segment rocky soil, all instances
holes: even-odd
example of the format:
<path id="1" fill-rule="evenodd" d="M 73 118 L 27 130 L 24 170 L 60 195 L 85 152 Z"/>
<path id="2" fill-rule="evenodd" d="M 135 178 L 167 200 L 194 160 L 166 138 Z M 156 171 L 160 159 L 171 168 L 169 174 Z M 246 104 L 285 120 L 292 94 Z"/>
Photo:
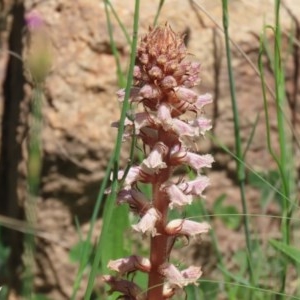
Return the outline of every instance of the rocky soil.
<path id="1" fill-rule="evenodd" d="M 110 127 L 111 122 L 119 119 L 120 107 L 115 94 L 118 89 L 115 60 L 111 50 L 104 4 L 98 0 L 55 0 L 41 1 L 25 0 L 21 1 L 4 1 L 6 11 L 13 8 L 6 19 L 7 28 L 1 28 L 0 79 L 2 83 L 0 108 L 2 124 L 0 189 L 1 206 L 0 213 L 15 218 L 22 218 L 23 212 L 26 151 L 26 130 L 31 89 L 22 74 L 23 65 L 10 57 L 7 49 L 17 52 L 25 57 L 27 47 L 21 14 L 35 10 L 43 17 L 52 49 L 53 65 L 44 87 L 43 128 L 42 138 L 43 146 L 43 164 L 40 195 L 37 208 L 38 228 L 48 233 L 52 239 L 37 239 L 36 270 L 36 289 L 54 299 L 70 299 L 77 264 L 70 262 L 69 251 L 79 240 L 74 220 L 77 215 L 83 233 L 87 232 L 89 220 L 107 162 L 112 152 L 116 131 Z M 213 118 L 214 126 L 213 132 L 217 139 L 230 150 L 234 150 L 233 122 L 223 35 L 211 17 L 222 27 L 222 14 L 220 2 L 216 0 L 190 1 L 174 0 L 165 2 L 159 19 L 159 23 L 169 22 L 175 31 L 186 33 L 188 48 L 192 59 L 201 62 L 202 67 L 200 92 L 214 94 L 214 104 L 205 112 Z M 232 51 L 243 143 L 245 147 L 257 117 L 258 121 L 253 139 L 247 154 L 247 166 L 257 171 L 271 170 L 275 166 L 266 148 L 266 135 L 260 79 L 240 50 L 256 65 L 258 57 L 259 39 L 264 23 L 269 24 L 273 22 L 273 0 L 230 1 L 230 31 L 232 39 L 239 49 L 232 45 Z M 223 193 L 227 194 L 227 202 L 240 208 L 239 191 L 237 186 L 234 160 L 218 144 L 208 139 L 197 146 L 198 151 L 211 151 L 217 161 L 210 174 L 212 184 L 207 192 L 207 206 L 211 207 L 215 199 Z M 286 72 L 289 100 L 296 105 L 286 113 L 296 136 L 300 137 L 299 122 L 300 106 L 296 104 L 300 94 L 296 88 L 299 81 L 297 70 L 300 57 L 299 50 L 300 20 L 294 19 L 300 15 L 298 0 L 284 1 L 290 11 L 282 8 L 282 26 L 285 40 L 292 36 L 299 40 L 294 55 L 287 55 Z M 242 230 L 232 232 L 216 219 L 215 227 L 224 255 L 229 258 L 233 252 L 244 245 Z M 139 36 L 143 35 L 154 20 L 159 1 L 141 1 Z M 123 70 L 128 66 L 129 48 L 125 38 L 116 21 L 112 16 L 113 32 Z M 134 7 L 132 1 L 115 0 L 112 5 L 131 35 Z M 277 223 L 262 217 L 253 221 L 253 229 L 258 229 L 262 236 L 277 236 Z M 253 213 L 260 212 L 259 192 L 247 185 L 247 200 Z M 273 98 L 269 95 L 273 145 L 277 149 L 275 108 Z M 265 58 L 267 82 L 272 86 L 272 73 Z M 268 206 L 269 213 L 277 213 L 277 206 Z M 99 219 L 95 236 L 100 233 L 101 223 Z M 11 238 L 10 243 L 18 244 L 18 237 Z M 122 155 L 124 163 L 128 154 L 125 148 Z M 272 41 L 272 31 L 267 31 L 268 38 Z"/>

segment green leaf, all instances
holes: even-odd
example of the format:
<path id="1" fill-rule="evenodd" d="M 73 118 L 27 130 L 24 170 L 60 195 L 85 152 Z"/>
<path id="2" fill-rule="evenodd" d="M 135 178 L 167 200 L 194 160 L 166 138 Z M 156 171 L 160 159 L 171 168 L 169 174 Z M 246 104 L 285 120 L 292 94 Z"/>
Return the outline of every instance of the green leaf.
<path id="1" fill-rule="evenodd" d="M 223 194 L 217 198 L 214 204 L 213 209 L 214 213 L 220 215 L 220 217 L 224 223 L 227 227 L 234 230 L 238 228 L 240 226 L 241 218 L 238 211 L 235 206 L 229 205 L 223 205 L 223 203 L 227 196 Z"/>
<path id="2" fill-rule="evenodd" d="M 90 257 L 91 254 L 93 249 L 93 245 L 88 241 L 81 241 L 76 244 L 76 245 L 72 247 L 69 253 L 69 257 L 72 263 L 73 262 L 77 262 L 81 260 L 82 258 L 82 252 L 85 246 L 86 246 L 88 250 L 87 251 L 88 256 Z"/>
<path id="3" fill-rule="evenodd" d="M 267 172 L 250 172 L 248 176 L 248 180 L 249 184 L 256 188 L 260 190 L 261 194 L 261 204 L 264 210 L 265 210 L 269 203 L 273 201 L 273 199 L 276 199 L 277 203 L 282 206 L 280 194 L 275 190 L 280 190 L 281 186 L 281 183 L 279 171 L 275 170 L 271 170 Z"/>
<path id="4" fill-rule="evenodd" d="M 198 287 L 198 294 L 196 293 L 197 298 L 187 298 L 190 299 L 205 299 L 216 300 L 219 292 L 219 284 L 215 282 L 211 282 L 203 280 L 200 285 L 200 290 Z M 196 291 L 196 286 L 194 290 Z M 202 297 L 198 297 L 201 295 L 202 295 Z"/>
<path id="5" fill-rule="evenodd" d="M 300 250 L 292 246 L 286 244 L 282 242 L 275 240 L 273 240 L 273 239 L 269 241 L 272 246 L 277 250 L 281 252 L 298 264 L 300 264 Z"/>
<path id="6" fill-rule="evenodd" d="M 123 257 L 129 255 L 128 247 L 128 243 L 130 240 L 124 233 L 129 227 L 129 211 L 127 205 L 123 205 L 114 207 L 111 219 L 109 226 L 109 232 L 103 236 L 103 239 L 101 247 L 102 255 L 103 269 L 107 272 L 106 263 L 111 259 L 115 259 Z"/>

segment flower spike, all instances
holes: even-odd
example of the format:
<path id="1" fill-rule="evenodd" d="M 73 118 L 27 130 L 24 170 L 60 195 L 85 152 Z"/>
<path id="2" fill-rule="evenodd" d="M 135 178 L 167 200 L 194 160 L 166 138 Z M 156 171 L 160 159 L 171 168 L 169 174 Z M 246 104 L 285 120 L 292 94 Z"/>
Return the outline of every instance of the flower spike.
<path id="1" fill-rule="evenodd" d="M 150 257 L 146 258 L 134 255 L 109 261 L 108 268 L 122 276 L 139 271 L 148 274 L 148 287 L 144 287 L 145 293 L 133 282 L 108 275 L 103 277 L 104 281 L 111 286 L 111 292 L 116 291 L 120 292 L 122 299 L 139 300 L 159 300 L 170 299 L 189 284 L 197 284 L 202 272 L 200 266 L 189 266 L 181 271 L 170 262 L 171 252 L 177 238 L 183 236 L 189 238 L 201 234 L 207 233 L 210 229 L 210 225 L 205 222 L 198 222 L 186 219 L 168 219 L 169 211 L 173 209 L 182 210 L 185 206 L 197 201 L 197 197 L 204 197 L 204 192 L 209 183 L 208 177 L 201 175 L 204 168 L 211 168 L 214 160 L 210 154 L 195 153 L 190 147 L 191 143 L 197 140 L 211 128 L 211 121 L 203 116 L 204 112 L 204 107 L 212 102 L 212 97 L 208 94 L 200 95 L 193 89 L 199 82 L 200 63 L 187 61 L 187 51 L 182 36 L 177 34 L 167 25 L 154 28 L 150 28 L 148 33 L 142 38 L 137 50 L 136 65 L 133 71 L 134 82 L 130 94 L 131 109 L 125 121 L 125 131 L 122 140 L 127 140 L 133 136 L 142 142 L 144 157 L 141 163 L 130 167 L 125 178 L 124 171 L 119 171 L 118 178 L 123 184 L 117 196 L 117 204 L 127 204 L 133 213 L 139 216 L 139 222 L 131 226 L 133 230 L 150 240 Z M 187 180 L 183 174 L 179 181 L 172 178 L 176 169 L 186 165 L 196 172 L 194 180 Z M 145 196 L 141 191 L 144 184 L 149 185 L 152 191 L 151 196 Z M 123 102 L 125 94 L 124 90 L 120 90 L 117 94 L 119 101 Z M 114 126 L 118 127 L 119 123 L 115 121 Z"/>

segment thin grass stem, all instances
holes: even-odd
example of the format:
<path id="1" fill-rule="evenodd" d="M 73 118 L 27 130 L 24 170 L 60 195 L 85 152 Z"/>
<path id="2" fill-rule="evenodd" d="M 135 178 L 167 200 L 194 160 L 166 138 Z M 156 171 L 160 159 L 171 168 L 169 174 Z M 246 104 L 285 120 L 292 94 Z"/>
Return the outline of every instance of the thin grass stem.
<path id="1" fill-rule="evenodd" d="M 36 227 L 37 220 L 36 203 L 40 181 L 40 175 L 42 159 L 41 140 L 42 118 L 42 84 L 36 83 L 33 93 L 32 104 L 32 115 L 30 125 L 29 145 L 28 150 L 29 155 L 28 160 L 28 189 L 27 198 L 25 204 L 25 217 L 28 223 L 31 228 Z M 33 286 L 34 274 L 33 270 L 35 262 L 34 255 L 35 257 L 35 236 L 31 234 L 26 234 L 24 240 L 24 250 L 23 261 L 25 269 L 23 276 L 23 295 L 28 299 L 33 296 Z"/>
<path id="2" fill-rule="evenodd" d="M 245 215 L 249 214 L 248 213 L 245 192 L 245 168 L 243 163 L 240 162 L 244 160 L 242 150 L 241 139 L 240 134 L 238 109 L 237 104 L 235 92 L 235 82 L 233 74 L 231 58 L 230 42 L 228 29 L 229 25 L 228 6 L 227 0 L 222 0 L 223 18 L 223 23 L 225 39 L 227 62 L 228 68 L 228 72 L 230 87 L 231 99 L 232 107 L 234 122 L 234 130 L 235 140 L 236 156 L 240 159 L 236 160 L 237 168 L 237 175 L 240 189 L 240 193 L 242 205 L 242 210 Z M 253 267 L 252 249 L 251 244 L 249 219 L 245 216 L 244 221 L 244 226 L 248 259 L 248 268 L 250 279 L 251 284 L 254 284 L 254 275 L 252 265 Z M 252 299 L 252 293 L 249 298 Z"/>
<path id="3" fill-rule="evenodd" d="M 139 11 L 140 1 L 136 0 L 135 3 L 134 17 L 133 28 L 133 35 L 131 49 L 130 63 L 128 75 L 127 83 L 125 91 L 125 96 L 122 109 L 119 128 L 113 157 L 112 161 L 113 167 L 113 183 L 111 189 L 111 197 L 115 198 L 118 183 L 117 180 L 117 171 L 119 168 L 119 164 L 121 148 L 123 134 L 124 132 L 124 124 L 126 116 L 129 106 L 129 99 L 131 86 L 133 78 L 133 71 L 135 62 L 138 34 L 139 15 Z M 87 287 L 84 298 L 86 300 L 90 300 L 96 275 L 98 270 L 102 255 L 101 247 L 103 247 L 103 242 L 109 233 L 109 227 L 111 220 L 112 213 L 114 205 L 114 201 L 107 201 L 105 209 L 106 221 L 103 225 L 102 231 L 96 247 L 96 254 L 92 266 L 89 278 Z"/>

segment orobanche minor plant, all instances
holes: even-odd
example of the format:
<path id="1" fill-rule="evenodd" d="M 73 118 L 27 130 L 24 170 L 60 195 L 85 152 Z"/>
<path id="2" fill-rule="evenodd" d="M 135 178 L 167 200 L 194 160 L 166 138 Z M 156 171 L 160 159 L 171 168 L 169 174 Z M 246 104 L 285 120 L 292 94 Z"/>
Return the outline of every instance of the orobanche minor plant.
<path id="1" fill-rule="evenodd" d="M 210 225 L 204 222 L 200 223 L 186 219 L 178 219 L 168 220 L 168 214 L 170 210 L 175 209 L 181 210 L 187 205 L 191 204 L 194 196 L 200 196 L 209 183 L 209 178 L 201 174 L 202 167 L 210 167 L 214 160 L 210 154 L 202 155 L 189 151 L 195 140 L 211 128 L 211 122 L 203 116 L 203 107 L 212 101 L 211 95 L 207 94 L 199 96 L 191 89 L 199 83 L 199 63 L 186 61 L 187 53 L 182 36 L 177 34 L 167 25 L 155 28 L 150 28 L 148 33 L 141 41 L 137 51 L 136 65 L 134 69 L 134 83 L 131 91 L 130 102 L 134 104 L 142 104 L 143 111 L 136 113 L 126 120 L 124 139 L 134 136 L 141 140 L 144 146 L 145 158 L 140 165 L 133 166 L 129 169 L 122 188 L 119 192 L 117 198 L 117 204 L 127 203 L 131 210 L 140 217 L 139 223 L 132 226 L 134 230 L 150 237 L 150 257 L 146 258 L 136 255 L 109 261 L 108 268 L 117 272 L 117 276 L 104 275 L 103 280 L 111 286 L 111 292 L 119 291 L 124 299 L 141 300 L 153 300 L 170 299 L 181 289 L 192 283 L 196 284 L 202 273 L 200 267 L 192 266 L 180 271 L 176 266 L 170 263 L 170 254 L 176 239 L 183 236 L 188 238 L 200 234 L 208 232 Z M 137 271 L 148 273 L 148 287 L 146 293 L 132 281 L 121 277 Z M 197 172 L 196 179 L 189 181 L 183 178 L 177 179 L 172 178 L 174 172 L 179 166 L 187 165 Z M 139 189 L 139 183 L 150 184 L 152 188 L 152 199 L 148 199 Z M 124 91 L 119 91 L 119 98 L 123 101 Z M 125 171 L 119 171 L 118 178 L 122 178 Z"/>

